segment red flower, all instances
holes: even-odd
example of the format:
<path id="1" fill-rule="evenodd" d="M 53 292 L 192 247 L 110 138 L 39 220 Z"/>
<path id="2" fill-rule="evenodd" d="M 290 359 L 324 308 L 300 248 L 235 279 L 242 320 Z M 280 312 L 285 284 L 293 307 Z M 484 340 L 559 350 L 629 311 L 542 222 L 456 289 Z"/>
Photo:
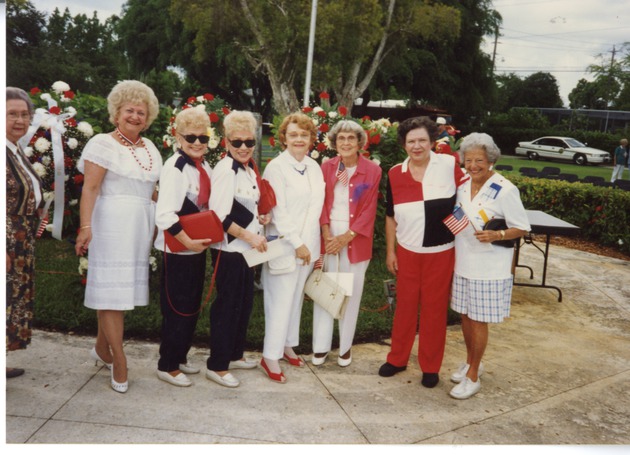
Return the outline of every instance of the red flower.
<path id="1" fill-rule="evenodd" d="M 74 118 L 70 118 L 66 120 L 65 121 L 66 125 L 70 126 L 71 127 L 76 127 L 77 125 L 77 123 L 75 119 Z"/>
<path id="2" fill-rule="evenodd" d="M 326 118 L 327 115 L 325 111 L 323 110 L 319 111 L 318 110 L 317 114 L 319 117 Z"/>
<path id="3" fill-rule="evenodd" d="M 272 135 L 269 139 L 269 143 L 272 147 L 276 145 L 275 140 L 275 139 Z"/>
<path id="4" fill-rule="evenodd" d="M 54 106 L 50 108 L 49 111 L 51 114 L 57 115 L 61 113 L 61 109 L 57 106 Z"/>
<path id="5" fill-rule="evenodd" d="M 71 160 L 73 159 L 68 156 L 64 156 L 64 163 L 65 167 L 73 167 L 74 165 L 73 161 Z"/>
<path id="6" fill-rule="evenodd" d="M 79 175 L 74 176 L 74 183 L 78 185 L 84 182 L 84 176 L 81 174 L 77 174 Z"/>
<path id="7" fill-rule="evenodd" d="M 320 125 L 319 130 L 323 133 L 325 133 L 329 131 L 329 125 L 325 123 L 324 123 Z"/>
<path id="8" fill-rule="evenodd" d="M 70 213 L 70 210 L 66 209 L 67 210 L 64 210 L 63 214 L 65 215 L 63 216 L 70 215 L 71 211 Z"/>
<path id="9" fill-rule="evenodd" d="M 302 108 L 302 110 L 304 113 L 308 113 L 312 111 L 313 109 L 313 108 L 309 106 L 306 106 Z"/>
<path id="10" fill-rule="evenodd" d="M 324 91 L 320 93 L 319 96 L 320 99 L 329 99 L 330 97 L 328 93 Z"/>
<path id="11" fill-rule="evenodd" d="M 175 127 L 172 127 L 171 130 L 171 135 L 174 136 L 176 135 L 176 131 Z"/>
<path id="12" fill-rule="evenodd" d="M 326 145 L 323 143 L 321 142 L 317 145 L 316 149 L 321 152 L 325 151 L 326 149 Z"/>
<path id="13" fill-rule="evenodd" d="M 184 110 L 192 107 L 188 104 L 186 104 L 182 106 L 182 110 Z"/>
<path id="14" fill-rule="evenodd" d="M 75 97 L 75 93 L 74 92 L 69 90 L 70 91 L 66 91 L 63 93 L 65 98 L 72 99 Z"/>
<path id="15" fill-rule="evenodd" d="M 166 141 L 163 141 L 163 148 L 168 148 L 168 145 Z"/>
<path id="16" fill-rule="evenodd" d="M 204 99 L 208 101 L 212 101 L 214 100 L 214 96 L 213 95 L 209 93 L 205 93 L 203 96 Z"/>
<path id="17" fill-rule="evenodd" d="M 220 120 L 219 116 L 215 112 L 211 112 L 209 115 L 210 122 L 213 123 L 218 123 Z"/>
<path id="18" fill-rule="evenodd" d="M 220 144 L 221 147 L 225 148 L 226 144 L 226 142 L 225 138 L 222 138 Z M 223 159 L 223 156 L 222 157 Z"/>
<path id="19" fill-rule="evenodd" d="M 602 210 L 602 206 L 598 206 L 595 208 L 596 212 L 598 212 Z"/>
<path id="20" fill-rule="evenodd" d="M 84 286 L 86 286 L 87 280 L 86 278 L 82 278 L 81 280 L 81 284 Z"/>
<path id="21" fill-rule="evenodd" d="M 224 115 L 228 115 L 230 113 L 230 109 L 226 107 L 223 107 L 222 110 L 224 114 Z"/>
<path id="22" fill-rule="evenodd" d="M 192 96 L 187 99 L 187 103 L 190 104 L 194 103 L 196 101 L 196 97 Z"/>
<path id="23" fill-rule="evenodd" d="M 366 158 L 369 158 L 370 156 L 370 152 L 368 151 L 366 151 L 360 154 Z"/>
<path id="24" fill-rule="evenodd" d="M 370 143 L 373 144 L 379 144 L 380 142 L 381 137 L 380 134 L 375 134 L 375 135 L 370 137 Z"/>
<path id="25" fill-rule="evenodd" d="M 362 117 L 362 121 L 370 121 L 371 119 L 370 117 L 366 115 L 367 116 Z"/>
<path id="26" fill-rule="evenodd" d="M 347 108 L 344 106 L 340 106 L 338 109 L 339 114 L 342 116 L 346 116 L 347 114 Z"/>
<path id="27" fill-rule="evenodd" d="M 36 87 L 32 87 L 34 88 L 31 88 L 30 93 L 31 95 L 35 95 L 42 92 L 41 91 L 39 88 Z"/>

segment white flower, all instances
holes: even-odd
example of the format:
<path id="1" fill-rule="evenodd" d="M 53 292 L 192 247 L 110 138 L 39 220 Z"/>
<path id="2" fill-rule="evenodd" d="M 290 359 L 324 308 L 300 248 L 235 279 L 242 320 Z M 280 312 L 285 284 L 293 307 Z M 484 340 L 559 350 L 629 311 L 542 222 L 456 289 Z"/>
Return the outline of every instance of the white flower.
<path id="1" fill-rule="evenodd" d="M 70 106 L 69 106 L 65 108 L 65 111 L 70 114 L 75 115 L 77 111 L 76 110 L 74 107 Z"/>
<path id="2" fill-rule="evenodd" d="M 34 145 L 35 149 L 39 152 L 42 153 L 48 151 L 51 146 L 51 142 L 46 139 L 47 138 L 41 137 L 36 140 L 36 141 Z"/>
<path id="3" fill-rule="evenodd" d="M 315 118 L 312 119 L 313 124 L 317 127 L 319 124 L 318 120 Z"/>
<path id="4" fill-rule="evenodd" d="M 45 192 L 43 196 L 45 201 L 48 201 L 54 199 L 54 192 L 50 191 L 52 192 Z"/>
<path id="5" fill-rule="evenodd" d="M 330 158 L 326 156 L 322 158 L 322 164 L 330 159 Z"/>
<path id="6" fill-rule="evenodd" d="M 60 102 L 65 103 L 67 103 L 71 101 L 71 99 L 66 97 L 62 95 L 60 98 Z"/>
<path id="7" fill-rule="evenodd" d="M 327 149 L 332 149 L 332 145 L 330 140 L 328 134 L 325 134 L 322 140 L 322 141 L 326 146 Z"/>
<path id="8" fill-rule="evenodd" d="M 329 117 L 334 119 L 335 118 L 339 115 L 338 114 L 336 111 L 330 111 L 328 114 Z"/>
<path id="9" fill-rule="evenodd" d="M 51 95 L 47 93 L 43 93 L 40 95 L 40 99 L 44 100 L 45 101 L 49 101 L 47 100 L 51 99 Z"/>
<path id="10" fill-rule="evenodd" d="M 378 158 L 373 158 L 372 161 L 378 165 L 380 166 L 381 162 Z"/>
<path id="11" fill-rule="evenodd" d="M 217 138 L 212 138 L 208 143 L 208 147 L 212 149 L 216 149 L 219 146 L 220 142 Z"/>
<path id="12" fill-rule="evenodd" d="M 65 182 L 69 181 L 70 176 L 69 175 L 65 175 L 64 180 Z"/>
<path id="13" fill-rule="evenodd" d="M 319 158 L 319 154 L 320 155 L 318 151 L 316 150 L 312 150 L 311 155 L 310 155 L 312 159 L 316 159 Z"/>
<path id="14" fill-rule="evenodd" d="M 315 114 L 319 113 L 317 112 L 324 111 L 322 110 L 324 109 L 319 106 L 315 106 L 317 107 L 313 108 L 312 112 Z"/>
<path id="15" fill-rule="evenodd" d="M 45 227 L 47 228 L 45 228 L 47 232 L 52 232 L 53 230 L 53 224 L 50 224 L 50 223 Z"/>
<path id="16" fill-rule="evenodd" d="M 46 155 L 47 156 L 43 156 L 41 161 L 44 166 L 49 166 L 52 160 L 51 160 L 50 156 Z"/>
<path id="17" fill-rule="evenodd" d="M 621 238 L 620 240 L 619 238 L 618 243 L 620 246 L 624 244 L 623 240 Z"/>
<path id="18" fill-rule="evenodd" d="M 155 257 L 154 256 L 150 256 L 149 258 L 149 262 L 151 269 L 151 270 L 155 272 L 157 269 L 157 261 Z"/>
<path id="19" fill-rule="evenodd" d="M 29 146 L 23 149 L 24 153 L 28 158 L 32 157 L 33 153 L 33 148 Z"/>
<path id="20" fill-rule="evenodd" d="M 79 265 L 78 270 L 81 275 L 88 270 L 88 259 L 84 257 L 80 257 L 79 260 Z"/>
<path id="21" fill-rule="evenodd" d="M 62 81 L 55 81 L 57 82 L 53 83 L 52 88 L 57 94 L 62 95 L 64 91 L 65 92 L 70 90 L 70 86 L 66 83 Z"/>
<path id="22" fill-rule="evenodd" d="M 47 171 L 45 167 L 42 163 L 36 162 L 37 163 L 33 163 L 32 167 L 38 176 L 43 177 L 46 175 Z"/>
<path id="23" fill-rule="evenodd" d="M 196 96 L 198 97 L 196 98 L 198 102 L 203 103 L 205 100 L 203 96 L 202 95 L 198 95 L 200 96 Z M 205 108 L 204 109 L 205 111 Z"/>
<path id="24" fill-rule="evenodd" d="M 93 136 L 94 132 L 92 127 L 88 122 L 82 121 L 77 126 L 78 131 L 79 131 L 85 136 L 89 138 Z"/>
<path id="25" fill-rule="evenodd" d="M 75 138 L 69 138 L 67 142 L 68 147 L 73 150 L 78 146 L 78 140 Z"/>
<path id="26" fill-rule="evenodd" d="M 78 204 L 78 200 L 77 199 L 73 199 L 69 201 L 69 206 L 74 206 Z"/>

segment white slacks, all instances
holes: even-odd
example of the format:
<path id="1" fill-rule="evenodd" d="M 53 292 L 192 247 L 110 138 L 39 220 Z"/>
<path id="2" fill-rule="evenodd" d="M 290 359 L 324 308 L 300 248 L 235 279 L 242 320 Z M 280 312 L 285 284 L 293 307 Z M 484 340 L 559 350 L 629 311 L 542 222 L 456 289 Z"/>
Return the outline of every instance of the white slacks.
<path id="1" fill-rule="evenodd" d="M 344 317 L 338 321 L 340 342 L 339 355 L 345 354 L 352 346 L 363 291 L 365 276 L 370 260 L 363 261 L 355 264 L 351 264 L 348 257 L 348 250 L 346 246 L 339 254 L 339 272 L 349 272 L 354 274 L 352 295 L 348 301 Z M 318 305 L 314 303 L 313 326 L 313 353 L 328 353 L 331 349 L 334 325 L 334 318 Z M 349 222 L 338 222 L 331 220 L 330 228 L 333 235 L 338 235 L 347 231 Z M 337 264 L 337 258 L 333 255 L 327 255 L 325 270 L 332 271 L 336 270 Z"/>
<path id="2" fill-rule="evenodd" d="M 304 285 L 310 273 L 313 269 L 314 263 L 307 265 L 296 265 L 296 269 L 290 273 L 278 275 L 271 275 L 266 262 L 262 270 L 261 279 L 264 291 L 265 330 L 263 353 L 263 357 L 273 360 L 278 360 L 284 357 L 284 346 L 291 347 L 298 346 L 301 314 L 304 296 Z"/>

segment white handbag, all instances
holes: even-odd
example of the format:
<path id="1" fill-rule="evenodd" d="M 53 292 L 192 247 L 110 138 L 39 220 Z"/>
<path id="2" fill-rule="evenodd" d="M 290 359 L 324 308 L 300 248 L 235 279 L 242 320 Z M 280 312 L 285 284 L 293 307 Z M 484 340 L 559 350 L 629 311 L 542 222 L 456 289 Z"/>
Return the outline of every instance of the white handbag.
<path id="1" fill-rule="evenodd" d="M 324 273 L 322 267 L 312 271 L 307 280 L 305 286 L 304 291 L 315 303 L 319 305 L 330 314 L 333 318 L 338 319 L 343 318 L 348 298 L 345 290 L 339 283 L 339 281 Z"/>
<path id="2" fill-rule="evenodd" d="M 344 289 L 345 295 L 349 297 L 352 296 L 353 288 L 354 277 L 354 273 L 348 272 L 339 272 L 339 254 L 336 255 L 337 260 L 337 264 L 336 271 L 324 271 L 324 275 L 330 277 L 333 281 L 338 282 L 340 286 Z"/>

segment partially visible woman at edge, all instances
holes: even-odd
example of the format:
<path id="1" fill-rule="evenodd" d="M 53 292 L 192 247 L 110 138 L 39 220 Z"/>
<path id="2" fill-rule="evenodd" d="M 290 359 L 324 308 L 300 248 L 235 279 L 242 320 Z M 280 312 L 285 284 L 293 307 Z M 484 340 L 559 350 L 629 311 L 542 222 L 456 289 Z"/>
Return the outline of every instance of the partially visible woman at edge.
<path id="1" fill-rule="evenodd" d="M 89 253 L 89 264 L 84 306 L 97 310 L 98 330 L 95 346 L 89 354 L 95 361 L 104 363 L 111 371 L 111 388 L 121 394 L 128 390 L 127 360 L 123 348 L 124 312 L 149 303 L 149 256 L 155 229 L 154 219 L 155 215 L 156 185 L 162 166 L 160 153 L 150 140 L 141 136 L 158 115 L 159 103 L 152 89 L 137 80 L 119 81 L 107 97 L 110 122 L 116 127 L 112 133 L 95 135 L 85 147 L 77 167 L 85 176 L 80 205 L 80 228 L 75 247 L 77 256 Z"/>
<path id="2" fill-rule="evenodd" d="M 266 231 L 268 236 L 283 237 L 293 249 L 291 254 L 265 263 L 261 274 L 264 291 L 265 328 L 262 367 L 271 380 L 280 383 L 286 382 L 286 378 L 279 365 L 279 359 L 285 359 L 291 366 L 304 367 L 304 362 L 295 352 L 293 348 L 299 345 L 299 333 L 305 283 L 320 253 L 320 229 L 319 222 L 325 194 L 325 186 L 321 169 L 316 161 L 307 156 L 315 141 L 317 130 L 311 119 L 299 111 L 285 117 L 279 129 L 279 139 L 285 150 L 266 165 L 264 176 L 270 183 L 276 195 L 277 204 L 272 211 L 272 220 Z"/>
<path id="3" fill-rule="evenodd" d="M 6 87 L 6 240 L 6 348 L 7 352 L 26 348 L 31 342 L 34 304 L 35 236 L 40 215 L 40 209 L 43 203 L 42 182 L 27 158 L 18 142 L 27 132 L 33 115 L 33 105 L 27 93 L 20 88 Z M 22 376 L 24 369 L 6 367 L 6 379 Z"/>
<path id="4" fill-rule="evenodd" d="M 451 301 L 451 308 L 462 315 L 462 330 L 467 352 L 466 360 L 451 377 L 451 381 L 458 383 L 449 393 L 453 398 L 466 399 L 477 393 L 481 389 L 480 377 L 483 372 L 482 358 L 488 341 L 488 323 L 499 323 L 509 316 L 513 281 L 512 268 L 514 249 L 492 244 L 488 252 L 472 252 L 459 233 L 455 238 L 456 258 Z M 520 238 L 531 229 L 517 187 L 500 174 L 494 172 L 493 168 L 500 156 L 500 151 L 490 136 L 484 133 L 472 133 L 463 139 L 460 147 L 465 167 L 471 179 L 458 189 L 457 200 L 476 229 L 475 238 L 482 243 Z M 504 219 L 508 228 L 501 230 L 482 230 L 491 218 Z"/>
<path id="5" fill-rule="evenodd" d="M 247 111 L 232 111 L 223 121 L 224 135 L 228 153 L 214 168 L 212 176 L 212 189 L 209 206 L 223 223 L 224 237 L 221 242 L 212 244 L 212 263 L 216 270 L 216 283 L 217 293 L 210 312 L 210 356 L 207 361 L 206 377 L 220 385 L 235 388 L 241 383 L 229 370 L 256 368 L 257 362 L 244 358 L 244 351 L 248 326 L 253 305 L 254 285 L 254 269 L 249 267 L 242 253 L 255 247 L 260 252 L 266 251 L 267 243 L 261 227 L 269 221 L 268 214 L 258 214 L 258 205 L 260 198 L 256 170 L 252 157 L 256 144 L 257 121 L 252 113 Z"/>
<path id="6" fill-rule="evenodd" d="M 192 381 L 185 375 L 199 373 L 200 369 L 188 362 L 187 356 L 191 347 L 202 299 L 206 267 L 206 251 L 213 239 L 191 239 L 182 227 L 179 217 L 208 210 L 211 168 L 203 158 L 208 149 L 210 121 L 205 111 L 197 109 L 186 109 L 179 112 L 175 119 L 176 140 L 178 149 L 164 164 L 160 177 L 156 216 L 158 234 L 154 244 L 155 248 L 164 252 L 161 275 L 160 300 L 162 318 L 160 353 L 157 371 L 158 378 L 175 386 L 186 387 L 192 385 Z M 165 241 L 165 230 L 186 248 L 181 251 L 172 252 Z"/>
<path id="7" fill-rule="evenodd" d="M 356 327 L 362 295 L 365 276 L 372 254 L 373 235 L 379 188 L 382 172 L 378 165 L 362 156 L 360 152 L 368 139 L 366 133 L 358 123 L 348 120 L 342 120 L 335 125 L 328 135 L 332 147 L 339 155 L 321 164 L 326 186 L 326 195 L 320 220 L 324 249 L 327 256 L 326 271 L 337 271 L 337 256 L 339 260 L 339 272 L 349 272 L 354 274 L 352 294 L 347 303 L 343 318 L 339 320 L 338 325 L 340 342 L 338 364 L 343 367 L 350 365 L 352 358 L 351 349 Z M 317 305 L 314 305 L 313 326 L 313 351 L 312 364 L 317 365 L 323 364 L 331 348 L 334 324 L 334 317 Z"/>

